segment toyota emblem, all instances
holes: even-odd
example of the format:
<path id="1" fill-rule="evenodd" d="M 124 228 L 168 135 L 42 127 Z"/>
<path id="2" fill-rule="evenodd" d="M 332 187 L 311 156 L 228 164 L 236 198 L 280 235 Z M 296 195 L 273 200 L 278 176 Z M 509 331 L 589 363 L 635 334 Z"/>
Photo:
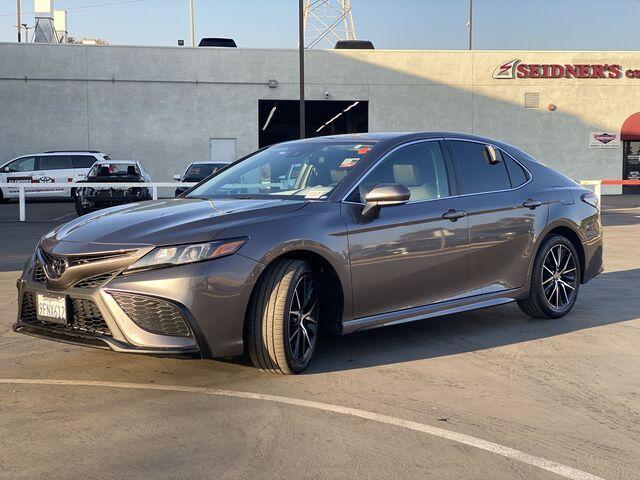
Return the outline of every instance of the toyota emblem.
<path id="1" fill-rule="evenodd" d="M 50 267 L 52 273 L 58 278 L 62 276 L 68 267 L 68 262 L 66 258 L 62 257 L 55 257 L 52 261 Z"/>

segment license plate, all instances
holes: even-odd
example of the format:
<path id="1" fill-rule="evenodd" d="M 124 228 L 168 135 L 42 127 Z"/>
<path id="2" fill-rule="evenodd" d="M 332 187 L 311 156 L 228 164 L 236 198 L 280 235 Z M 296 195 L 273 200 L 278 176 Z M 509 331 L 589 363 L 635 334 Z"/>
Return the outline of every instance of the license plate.
<path id="1" fill-rule="evenodd" d="M 39 293 L 37 295 L 37 318 L 41 321 L 66 325 L 67 323 L 67 312 L 66 297 L 52 296 Z"/>

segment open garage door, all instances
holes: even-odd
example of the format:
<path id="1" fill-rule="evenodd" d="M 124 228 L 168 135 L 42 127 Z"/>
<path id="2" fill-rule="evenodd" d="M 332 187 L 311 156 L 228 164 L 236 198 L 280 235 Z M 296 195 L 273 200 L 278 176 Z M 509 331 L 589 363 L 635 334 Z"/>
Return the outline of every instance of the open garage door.
<path id="1" fill-rule="evenodd" d="M 306 101 L 306 138 L 329 135 L 353 133 L 368 133 L 368 101 L 327 101 Z M 284 141 L 299 139 L 299 100 L 259 100 L 259 144 L 260 148 Z"/>

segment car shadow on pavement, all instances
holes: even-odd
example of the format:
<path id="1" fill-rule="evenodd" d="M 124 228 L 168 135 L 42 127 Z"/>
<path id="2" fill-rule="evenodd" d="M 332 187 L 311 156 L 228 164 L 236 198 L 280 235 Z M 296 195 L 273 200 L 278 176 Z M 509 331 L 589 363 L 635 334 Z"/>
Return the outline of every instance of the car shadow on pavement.
<path id="1" fill-rule="evenodd" d="M 314 360 L 306 374 L 356 369 L 421 360 L 487 349 L 567 334 L 577 331 L 609 325 L 635 319 L 640 317 L 640 301 L 634 291 L 634 287 L 640 280 L 640 268 L 629 270 L 604 273 L 582 287 L 578 300 L 572 312 L 564 318 L 554 320 L 534 319 L 522 313 L 515 303 L 466 313 L 439 317 L 342 336 L 334 336 L 322 338 Z"/>

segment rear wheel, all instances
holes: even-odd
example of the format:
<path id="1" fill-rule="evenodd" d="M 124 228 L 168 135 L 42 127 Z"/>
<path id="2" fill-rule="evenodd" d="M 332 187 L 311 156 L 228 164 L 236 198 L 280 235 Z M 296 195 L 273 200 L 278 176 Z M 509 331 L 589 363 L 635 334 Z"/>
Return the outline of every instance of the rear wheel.
<path id="1" fill-rule="evenodd" d="M 525 314 L 537 318 L 559 318 L 567 314 L 573 307 L 576 301 L 580 284 L 580 263 L 575 249 L 572 243 L 564 237 L 559 235 L 553 235 L 543 241 L 535 260 L 531 280 L 530 295 L 528 299 L 518 302 L 519 307 Z"/>
<path id="2" fill-rule="evenodd" d="M 280 374 L 294 374 L 303 371 L 309 364 L 317 346 L 319 331 L 318 317 L 320 297 L 317 278 L 315 273 L 307 262 L 299 260 L 283 259 L 271 265 L 258 284 L 252 298 L 247 320 L 246 339 L 247 349 L 254 366 L 263 370 Z"/>

